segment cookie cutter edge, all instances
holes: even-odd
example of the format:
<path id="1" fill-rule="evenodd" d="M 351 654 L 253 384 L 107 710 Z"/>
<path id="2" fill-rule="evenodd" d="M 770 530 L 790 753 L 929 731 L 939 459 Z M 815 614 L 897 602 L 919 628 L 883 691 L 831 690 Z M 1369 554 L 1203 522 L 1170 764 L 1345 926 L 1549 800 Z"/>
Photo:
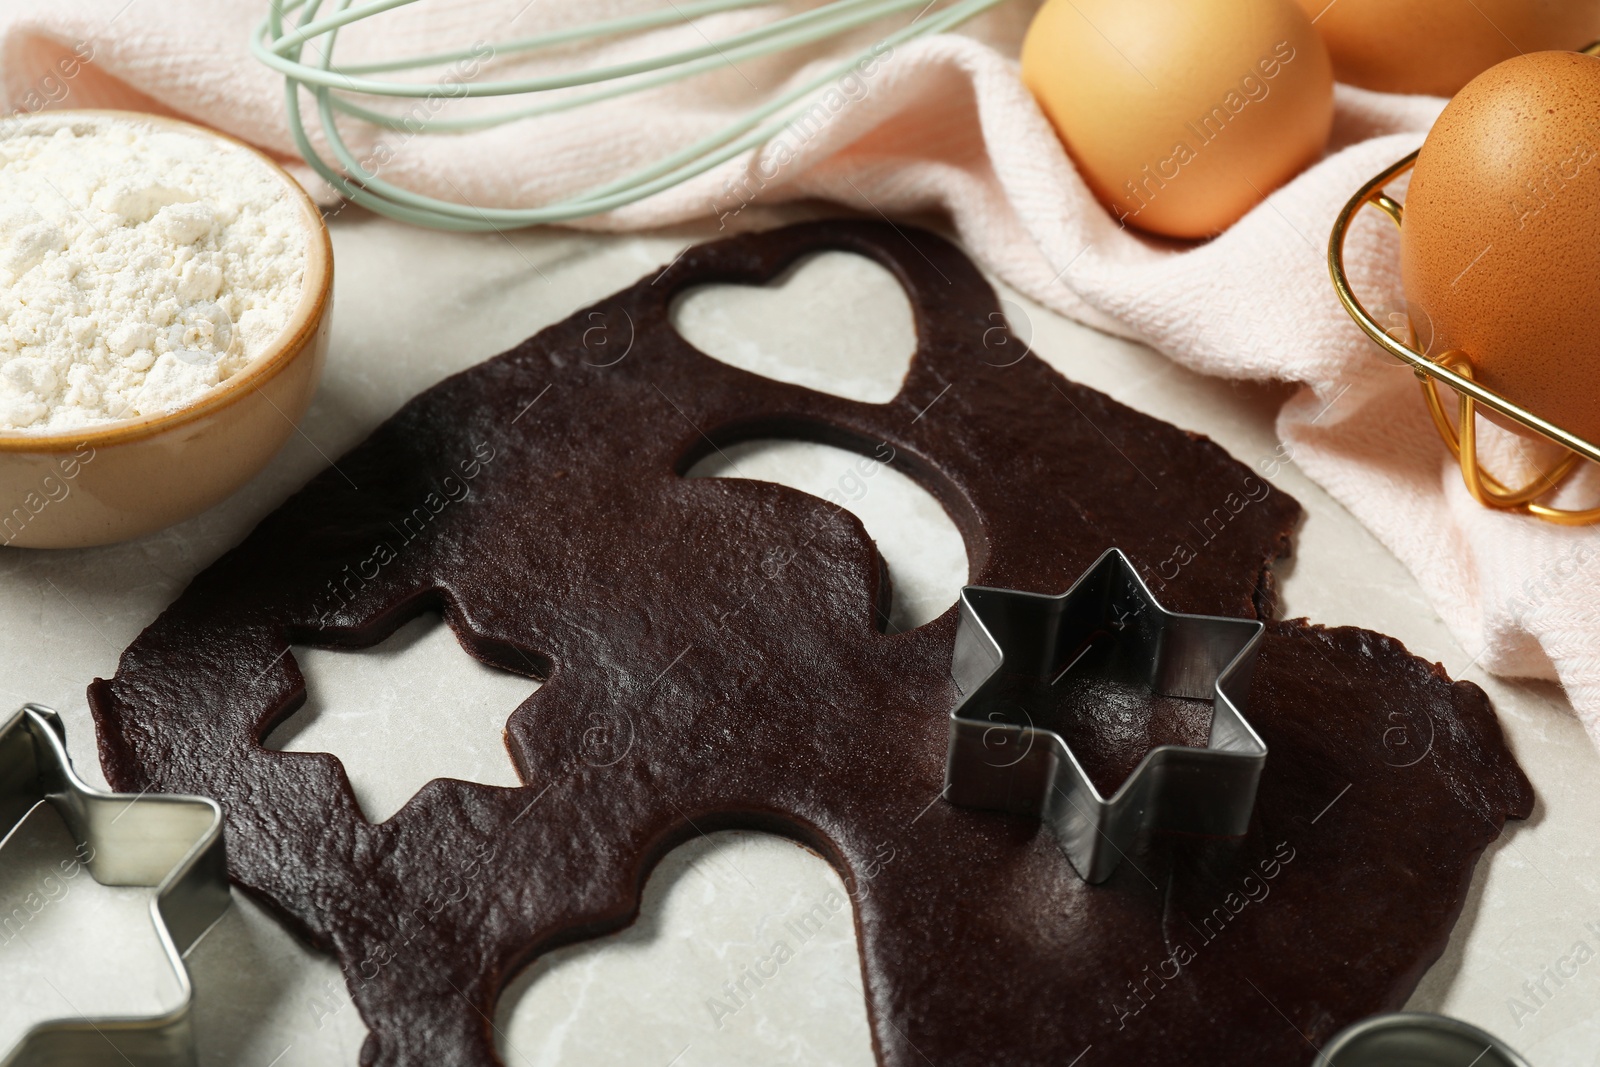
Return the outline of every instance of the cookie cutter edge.
<path id="1" fill-rule="evenodd" d="M 80 846 L 93 849 L 85 864 L 94 880 L 106 885 L 151 887 L 150 916 L 182 995 L 177 1006 L 152 1016 L 70 1016 L 35 1024 L 12 1048 L 0 1050 L 0 1067 L 42 1067 L 63 1063 L 125 1067 L 192 1067 L 196 1062 L 192 1017 L 193 987 L 183 957 L 231 905 L 220 805 L 210 798 L 162 794 L 116 794 L 91 788 L 76 775 L 65 747 L 65 728 L 53 708 L 27 703 L 0 726 L 0 846 L 41 802 L 55 808 Z"/>
<path id="2" fill-rule="evenodd" d="M 951 712 L 944 798 L 954 805 L 1033 816 L 1047 823 L 1078 875 L 1092 885 L 1109 879 L 1135 837 L 1146 829 L 1224 836 L 1239 836 L 1247 831 L 1268 748 L 1242 714 L 1265 625 L 1259 620 L 1185 614 L 1162 608 L 1124 552 L 1111 547 L 1063 594 L 1051 595 L 979 586 L 964 587 L 951 671 L 963 697 Z M 1004 720 L 992 705 L 999 681 L 1017 675 L 1043 681 L 1056 669 L 1061 648 L 1089 642 L 1106 624 L 1119 631 L 1132 630 L 1136 643 L 1132 664 L 1123 662 L 1124 677 L 1158 694 L 1214 701 L 1207 748 L 1163 744 L 1150 750 L 1109 798 L 1101 795 L 1063 737 L 1051 729 Z M 1132 601 L 1133 608 L 1109 619 L 1119 601 Z M 1055 679 L 1073 669 L 1076 658 Z"/>

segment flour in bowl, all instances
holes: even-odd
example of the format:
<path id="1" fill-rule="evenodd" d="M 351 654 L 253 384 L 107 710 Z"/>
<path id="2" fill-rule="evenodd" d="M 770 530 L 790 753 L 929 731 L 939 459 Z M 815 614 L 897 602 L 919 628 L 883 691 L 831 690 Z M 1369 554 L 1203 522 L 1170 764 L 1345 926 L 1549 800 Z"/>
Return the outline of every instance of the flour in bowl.
<path id="1" fill-rule="evenodd" d="M 0 123 L 0 432 L 52 433 L 178 410 L 236 374 L 270 348 L 300 304 L 312 233 L 281 178 L 252 153 L 232 144 L 130 119 L 43 115 Z"/>

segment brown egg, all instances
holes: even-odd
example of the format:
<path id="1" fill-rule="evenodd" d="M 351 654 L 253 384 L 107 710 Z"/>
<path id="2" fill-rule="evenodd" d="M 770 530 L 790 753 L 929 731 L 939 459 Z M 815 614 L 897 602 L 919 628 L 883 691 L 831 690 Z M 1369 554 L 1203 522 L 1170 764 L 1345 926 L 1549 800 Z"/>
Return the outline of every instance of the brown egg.
<path id="1" fill-rule="evenodd" d="M 1600 38 L 1600 0 L 1298 0 L 1313 19 L 1332 56 L 1338 80 L 1378 91 L 1451 96 L 1488 67 L 1523 53 L 1554 49 L 1580 49 Z"/>
<path id="2" fill-rule="evenodd" d="M 1591 441 L 1600 441 L 1600 200 L 1600 59 L 1570 52 L 1540 52 L 1503 62 L 1473 80 L 1446 107 L 1422 147 L 1405 198 L 1402 233 L 1402 277 L 1420 336 L 1432 335 L 1430 355 L 1457 348 L 1467 354 L 1479 379 L 1529 410 Z"/>
<path id="3" fill-rule="evenodd" d="M 1307 18 L 1291 0 L 1048 0 L 1035 16 L 1022 48 L 1022 74 L 1092 191 L 1115 215 L 1149 232 L 1177 237 L 1204 237 L 1219 233 L 1321 154 L 1332 121 L 1332 72 L 1326 49 Z"/>

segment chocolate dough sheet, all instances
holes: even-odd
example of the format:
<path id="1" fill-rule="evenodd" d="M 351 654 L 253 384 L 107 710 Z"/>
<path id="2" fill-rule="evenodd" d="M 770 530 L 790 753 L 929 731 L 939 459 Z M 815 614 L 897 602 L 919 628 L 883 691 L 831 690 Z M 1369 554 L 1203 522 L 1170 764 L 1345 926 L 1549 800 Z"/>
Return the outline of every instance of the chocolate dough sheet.
<path id="1" fill-rule="evenodd" d="M 1402 1003 L 1446 945 L 1479 854 L 1534 801 L 1484 694 L 1372 631 L 1274 620 L 1270 564 L 1287 552 L 1299 505 L 1215 445 L 1067 380 L 1016 344 L 985 344 L 1003 318 L 993 290 L 956 247 L 923 230 L 825 221 L 698 246 L 666 269 L 419 395 L 208 568 L 123 654 L 115 678 L 90 687 L 103 767 L 116 790 L 204 793 L 223 803 L 232 877 L 338 962 L 369 1031 L 360 1062 L 384 1067 L 497 1064 L 491 1022 L 498 993 L 536 955 L 631 923 L 652 865 L 698 832 L 742 827 L 786 835 L 837 867 L 851 894 L 875 1053 L 885 1067 L 1098 1064 L 1303 1064 L 1342 1025 Z M 1104 885 L 1085 885 L 1038 822 L 942 802 L 956 608 L 914 631 L 886 634 L 887 573 L 858 519 L 828 501 L 772 483 L 683 477 L 699 458 L 741 440 L 773 437 L 826 442 L 896 466 L 939 498 L 966 540 L 972 583 L 1060 593 L 1109 546 L 1125 550 L 1167 608 L 1268 620 L 1246 714 L 1270 748 L 1249 833 L 1239 839 L 1148 835 Z M 440 612 L 470 655 L 545 683 L 507 716 L 506 739 L 522 788 L 435 779 L 383 824 L 366 822 L 333 755 L 268 751 L 261 740 L 305 699 L 291 644 L 366 648 L 423 612 Z M 918 348 L 897 398 L 864 404 L 756 376 L 698 353 L 669 323 L 672 298 L 701 283 L 766 284 L 807 254 L 836 249 L 867 255 L 899 277 L 913 308 Z M 1177 707 L 1077 685 L 1071 741 L 1101 783 L 1117 782 L 1150 745 L 1204 738 L 1207 704 Z"/>

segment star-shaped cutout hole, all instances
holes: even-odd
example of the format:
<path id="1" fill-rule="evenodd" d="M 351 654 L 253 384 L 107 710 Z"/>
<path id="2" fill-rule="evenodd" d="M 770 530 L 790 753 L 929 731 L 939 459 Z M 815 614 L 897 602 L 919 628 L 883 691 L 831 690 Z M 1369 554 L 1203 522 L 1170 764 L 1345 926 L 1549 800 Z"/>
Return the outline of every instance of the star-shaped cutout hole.
<path id="1" fill-rule="evenodd" d="M 385 821 L 402 808 L 429 781 L 445 778 L 507 788 L 522 785 L 504 741 L 506 720 L 540 686 L 534 679 L 489 666 L 468 655 L 439 615 L 430 613 L 411 620 L 377 645 L 360 650 L 295 647 L 294 656 L 306 681 L 306 703 L 267 734 L 266 747 L 287 752 L 327 752 L 339 757 L 365 818 L 374 823 Z"/>

